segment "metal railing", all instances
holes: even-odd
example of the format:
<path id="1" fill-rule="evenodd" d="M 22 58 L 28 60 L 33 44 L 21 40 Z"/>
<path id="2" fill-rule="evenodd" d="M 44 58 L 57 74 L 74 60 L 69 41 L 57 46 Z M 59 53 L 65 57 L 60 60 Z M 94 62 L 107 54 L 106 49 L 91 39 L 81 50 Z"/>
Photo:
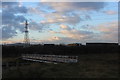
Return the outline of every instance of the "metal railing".
<path id="1" fill-rule="evenodd" d="M 39 61 L 44 61 L 42 62 L 46 61 L 53 62 L 58 62 L 71 63 L 77 63 L 78 61 L 78 56 L 73 56 L 59 55 L 48 55 L 34 54 L 22 54 L 22 59 L 30 60 Z"/>

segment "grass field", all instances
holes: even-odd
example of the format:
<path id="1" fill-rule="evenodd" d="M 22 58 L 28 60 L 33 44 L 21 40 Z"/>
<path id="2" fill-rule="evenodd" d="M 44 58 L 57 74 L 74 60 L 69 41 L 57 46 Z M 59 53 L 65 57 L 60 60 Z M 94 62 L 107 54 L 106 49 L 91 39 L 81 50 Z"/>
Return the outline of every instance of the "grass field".
<path id="1" fill-rule="evenodd" d="M 108 53 L 110 54 L 106 53 L 108 54 L 83 54 L 79 55 L 79 62 L 77 63 L 70 63 L 72 64 L 64 63 L 53 64 L 51 63 L 32 63 L 29 65 L 16 67 L 12 67 L 7 69 L 3 69 L 3 79 L 6 78 L 118 78 L 119 76 L 119 70 L 118 55 L 120 54 L 116 53 Z M 7 59 L 5 59 L 2 61 L 6 61 L 8 60 Z M 9 60 L 13 60 L 12 59 L 8 59 Z"/>

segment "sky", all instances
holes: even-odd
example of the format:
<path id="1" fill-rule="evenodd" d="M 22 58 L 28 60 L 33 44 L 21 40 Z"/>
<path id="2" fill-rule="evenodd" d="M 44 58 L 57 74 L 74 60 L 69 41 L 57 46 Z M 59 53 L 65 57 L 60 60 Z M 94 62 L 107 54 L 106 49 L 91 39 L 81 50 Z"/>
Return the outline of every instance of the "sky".
<path id="1" fill-rule="evenodd" d="M 71 43 L 80 43 L 97 42 L 101 42 L 114 43 L 118 42 L 118 3 L 116 2 L 2 2 L 2 8 L 0 8 L 0 14 L 2 14 L 2 25 L 0 28 L 2 32 L 2 39 L 0 39 L 0 43 L 21 43 L 24 41 L 25 21 L 28 20 L 29 26 L 28 24 L 29 32 L 29 38 L 31 43 L 35 43 L 39 44 L 44 43 L 66 44 Z"/>

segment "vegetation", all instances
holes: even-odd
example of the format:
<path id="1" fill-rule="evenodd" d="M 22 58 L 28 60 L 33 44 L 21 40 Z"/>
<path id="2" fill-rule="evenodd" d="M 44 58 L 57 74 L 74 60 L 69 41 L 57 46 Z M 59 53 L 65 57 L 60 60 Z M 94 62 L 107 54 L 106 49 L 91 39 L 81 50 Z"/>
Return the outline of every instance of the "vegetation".
<path id="1" fill-rule="evenodd" d="M 118 64 L 119 66 L 118 59 L 118 54 L 116 53 L 112 54 L 110 53 L 108 54 L 90 54 L 84 55 L 86 54 L 79 55 L 79 62 L 77 63 L 70 63 L 72 64 L 64 63 L 53 64 L 51 63 L 38 63 L 36 62 L 32 63 L 29 65 L 20 66 L 7 68 L 8 69 L 3 69 L 3 79 L 8 78 L 118 78 L 119 76 L 119 68 Z"/>
<path id="2" fill-rule="evenodd" d="M 64 63 L 53 64 L 51 63 L 46 63 L 30 62 L 30 64 L 28 65 L 16 66 L 12 66 L 7 68 L 3 68 L 3 72 L 2 73 L 3 79 L 10 78 L 119 78 L 119 68 L 118 55 L 119 57 L 118 51 L 118 47 L 114 46 L 104 47 L 98 47 L 78 46 L 74 47 L 62 46 L 49 46 L 35 45 L 27 48 L 11 46 L 3 46 L 2 50 L 3 62 L 24 62 L 29 63 L 26 61 L 18 60 L 19 57 L 24 53 L 29 53 L 33 54 L 34 53 L 43 54 L 47 54 L 66 55 L 78 55 L 79 57 L 79 62 L 77 63 L 70 63 L 72 64 Z"/>
<path id="3" fill-rule="evenodd" d="M 95 53 L 95 54 L 99 53 L 97 54 L 112 53 L 118 53 L 118 46 L 92 46 L 94 47 L 90 46 L 72 46 L 74 47 L 64 46 L 57 45 L 55 46 L 50 46 L 36 45 L 32 45 L 32 46 L 25 48 L 21 46 L 4 46 L 2 47 L 2 51 L 3 55 L 1 56 L 6 57 L 15 57 L 22 56 L 20 55 L 24 53 L 35 54 L 33 53 L 37 54 L 35 53 L 40 54 L 48 54 L 63 55 L 73 55 L 88 54 Z"/>

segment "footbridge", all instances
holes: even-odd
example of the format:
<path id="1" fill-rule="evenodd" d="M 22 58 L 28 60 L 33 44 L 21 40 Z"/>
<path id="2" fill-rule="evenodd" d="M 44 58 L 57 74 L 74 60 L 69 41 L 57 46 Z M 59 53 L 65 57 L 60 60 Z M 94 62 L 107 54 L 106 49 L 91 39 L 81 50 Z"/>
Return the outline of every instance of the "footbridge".
<path id="1" fill-rule="evenodd" d="M 77 63 L 78 61 L 78 56 L 74 56 L 60 55 L 49 55 L 35 54 L 22 54 L 22 59 L 25 60 L 34 61 L 39 62 L 52 63 Z"/>

